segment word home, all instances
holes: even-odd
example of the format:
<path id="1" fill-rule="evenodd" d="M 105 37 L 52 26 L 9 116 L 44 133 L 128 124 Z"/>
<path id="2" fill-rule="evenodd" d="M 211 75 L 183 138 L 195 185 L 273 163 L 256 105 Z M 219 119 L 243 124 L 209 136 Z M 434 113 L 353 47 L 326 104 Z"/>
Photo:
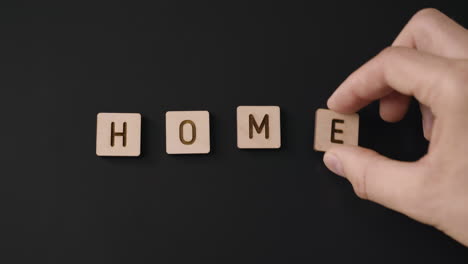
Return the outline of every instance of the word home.
<path id="1" fill-rule="evenodd" d="M 135 157 L 140 156 L 141 142 L 141 115 L 137 113 L 98 113 L 97 118 L 96 149 L 97 156 L 120 156 Z M 168 111 L 165 116 L 166 130 L 166 154 L 206 154 L 210 152 L 210 115 L 208 111 Z M 281 145 L 281 129 L 280 106 L 238 106 L 237 111 L 237 148 L 242 149 L 279 149 Z M 339 144 L 358 145 L 358 137 L 359 118 L 358 114 L 346 115 L 340 114 L 326 109 L 317 109 L 316 114 L 314 149 L 318 151 L 325 151 L 334 145 Z"/>

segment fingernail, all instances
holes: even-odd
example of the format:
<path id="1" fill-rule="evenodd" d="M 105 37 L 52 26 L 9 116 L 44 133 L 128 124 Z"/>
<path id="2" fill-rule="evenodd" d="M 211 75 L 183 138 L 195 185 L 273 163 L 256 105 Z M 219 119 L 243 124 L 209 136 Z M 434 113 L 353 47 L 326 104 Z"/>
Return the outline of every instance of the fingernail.
<path id="1" fill-rule="evenodd" d="M 340 176 L 344 177 L 344 173 L 342 165 L 339 159 L 334 154 L 330 153 L 326 153 L 323 158 L 323 160 L 328 169 L 329 169 L 334 173 Z"/>

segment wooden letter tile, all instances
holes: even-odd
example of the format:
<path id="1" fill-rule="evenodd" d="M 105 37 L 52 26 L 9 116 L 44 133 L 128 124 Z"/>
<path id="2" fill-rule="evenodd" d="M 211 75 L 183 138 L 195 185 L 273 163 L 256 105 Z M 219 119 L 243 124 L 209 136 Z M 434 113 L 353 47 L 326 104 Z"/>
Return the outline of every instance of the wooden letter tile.
<path id="1" fill-rule="evenodd" d="M 169 154 L 205 154 L 210 152 L 210 134 L 209 111 L 168 111 L 166 114 L 166 152 Z"/>
<path id="2" fill-rule="evenodd" d="M 99 113 L 97 116 L 96 152 L 97 156 L 140 156 L 141 134 L 141 115 L 138 113 Z"/>
<path id="3" fill-rule="evenodd" d="M 314 149 L 317 151 L 326 151 L 334 145 L 340 144 L 353 145 L 358 145 L 359 121 L 359 114 L 352 114 L 346 115 L 337 113 L 327 109 L 318 109 L 316 112 L 315 137 Z"/>
<path id="4" fill-rule="evenodd" d="M 281 135 L 280 112 L 280 107 L 276 106 L 239 106 L 237 109 L 237 140 L 238 148 L 243 149 L 278 149 L 281 145 Z"/>

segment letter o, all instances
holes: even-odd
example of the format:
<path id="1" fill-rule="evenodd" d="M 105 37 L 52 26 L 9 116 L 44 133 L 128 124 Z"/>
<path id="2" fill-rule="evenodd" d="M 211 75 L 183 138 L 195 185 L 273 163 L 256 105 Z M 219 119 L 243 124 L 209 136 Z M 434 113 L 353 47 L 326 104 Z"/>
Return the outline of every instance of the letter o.
<path id="1" fill-rule="evenodd" d="M 196 127 L 194 122 L 190 120 L 185 120 L 181 122 L 179 128 L 179 138 L 181 142 L 185 145 L 191 145 L 195 142 L 196 138 Z M 186 124 L 190 124 L 192 128 L 192 136 L 190 140 L 189 141 L 185 140 L 184 136 L 183 129 Z"/>

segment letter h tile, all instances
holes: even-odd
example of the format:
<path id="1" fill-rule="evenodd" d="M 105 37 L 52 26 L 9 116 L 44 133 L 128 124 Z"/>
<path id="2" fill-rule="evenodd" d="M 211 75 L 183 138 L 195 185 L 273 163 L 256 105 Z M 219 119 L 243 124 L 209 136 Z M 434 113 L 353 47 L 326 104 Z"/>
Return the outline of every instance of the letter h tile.
<path id="1" fill-rule="evenodd" d="M 141 115 L 138 113 L 99 113 L 97 116 L 96 152 L 97 156 L 140 156 L 141 134 Z"/>

